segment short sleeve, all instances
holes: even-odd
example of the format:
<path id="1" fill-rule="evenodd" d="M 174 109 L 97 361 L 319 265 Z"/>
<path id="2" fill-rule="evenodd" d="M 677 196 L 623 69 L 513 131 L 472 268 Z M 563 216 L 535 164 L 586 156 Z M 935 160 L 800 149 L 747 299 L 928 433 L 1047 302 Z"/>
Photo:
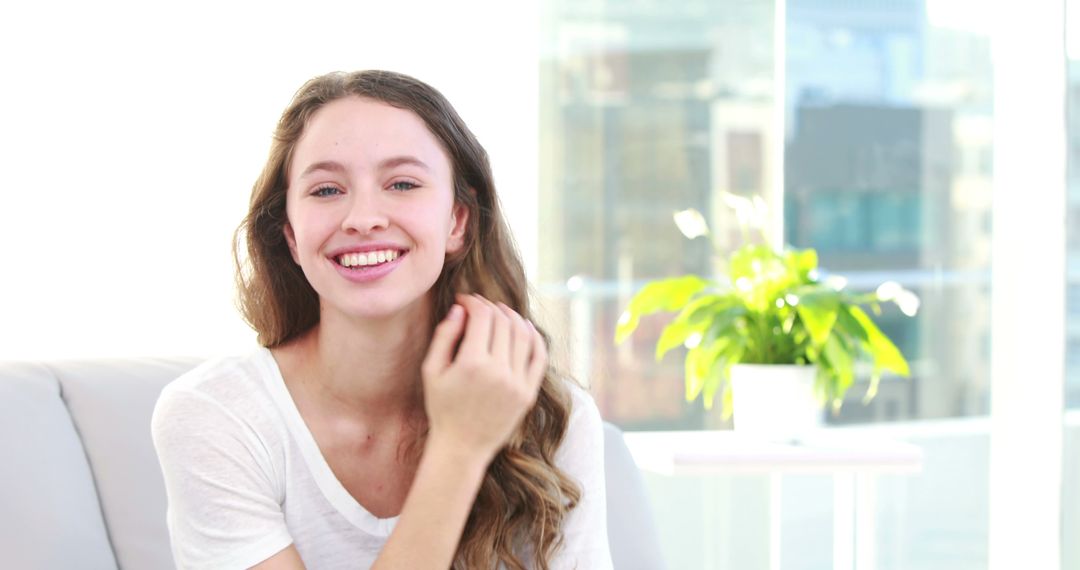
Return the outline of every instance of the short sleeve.
<path id="1" fill-rule="evenodd" d="M 161 394 L 154 410 L 151 427 L 154 444 L 163 473 L 168 501 L 167 521 L 175 561 L 179 569 L 226 568 L 248 568 L 270 557 L 292 543 L 283 515 L 280 484 L 275 483 L 270 455 L 253 430 L 218 402 L 200 392 L 168 386 Z"/>
<path id="2" fill-rule="evenodd" d="M 607 536 L 606 489 L 605 483 L 603 426 L 600 414 L 593 399 L 584 389 L 568 381 L 568 388 L 572 394 L 573 407 L 565 439 L 556 454 L 556 464 L 581 486 L 582 495 L 578 506 L 570 511 L 563 526 L 564 546 L 553 559 L 551 568 L 558 570 L 607 570 L 613 567 Z"/>

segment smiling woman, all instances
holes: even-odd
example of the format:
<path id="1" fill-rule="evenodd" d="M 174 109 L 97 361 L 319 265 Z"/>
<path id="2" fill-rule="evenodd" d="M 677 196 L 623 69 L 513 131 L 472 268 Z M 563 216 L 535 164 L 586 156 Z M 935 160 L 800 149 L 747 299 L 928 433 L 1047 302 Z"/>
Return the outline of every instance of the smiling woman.
<path id="1" fill-rule="evenodd" d="M 548 338 L 531 320 L 524 270 L 502 216 L 485 150 L 439 91 L 411 77 L 384 71 L 328 74 L 308 81 L 279 120 L 268 162 L 254 187 L 248 213 L 235 237 L 240 307 L 262 346 L 249 355 L 212 360 L 165 388 L 153 415 L 153 435 L 167 486 L 172 549 L 179 567 L 335 568 L 611 568 L 607 540 L 601 420 L 591 397 L 548 365 Z"/>
<path id="2" fill-rule="evenodd" d="M 292 258 L 303 270 L 307 280 L 320 296 L 324 310 L 340 310 L 374 318 L 406 309 L 416 320 L 430 319 L 423 294 L 435 284 L 446 256 L 461 252 L 468 214 L 464 201 L 455 203 L 451 161 L 418 114 L 371 99 L 349 96 L 325 104 L 309 118 L 288 165 L 287 218 L 284 229 Z M 347 269 L 337 259 L 347 252 L 379 252 L 397 252 L 394 262 L 360 269 Z M 357 236 L 380 236 L 380 240 L 357 242 Z M 355 286 L 366 283 L 373 284 L 359 292 Z"/>

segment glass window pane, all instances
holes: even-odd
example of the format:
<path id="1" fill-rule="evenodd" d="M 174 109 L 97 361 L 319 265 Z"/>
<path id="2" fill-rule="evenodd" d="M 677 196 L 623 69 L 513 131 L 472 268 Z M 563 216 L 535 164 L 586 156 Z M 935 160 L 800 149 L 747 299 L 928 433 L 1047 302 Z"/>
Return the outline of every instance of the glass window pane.
<path id="1" fill-rule="evenodd" d="M 869 384 L 861 381 L 849 394 L 835 423 L 972 416 L 988 414 L 989 361 L 985 350 L 989 336 L 989 284 L 992 132 L 992 81 L 988 35 L 976 26 L 935 25 L 934 5 L 922 1 L 846 3 L 823 1 L 791 2 L 787 22 L 787 141 L 785 157 L 785 238 L 792 246 L 817 248 L 823 268 L 847 276 L 850 288 L 869 291 L 885 280 L 895 280 L 918 294 L 923 302 L 916 318 L 907 318 L 890 305 L 880 317 L 883 330 L 894 338 L 913 366 L 909 380 L 886 375 L 876 398 L 865 406 L 860 403 Z"/>
<path id="2" fill-rule="evenodd" d="M 544 233 L 539 276 L 548 319 L 567 328 L 565 352 L 576 374 L 593 383 L 608 417 L 630 428 L 696 428 L 716 421 L 684 400 L 679 349 L 657 363 L 651 356 L 664 319 L 650 319 L 623 348 L 612 345 L 614 324 L 632 292 L 650 278 L 712 272 L 711 248 L 705 238 L 689 241 L 680 235 L 669 214 L 691 206 L 705 213 L 721 253 L 742 244 L 742 236 L 720 193 L 769 196 L 779 172 L 785 179 L 783 209 L 786 243 L 818 249 L 824 270 L 846 276 L 852 289 L 870 289 L 892 279 L 920 294 L 923 309 L 913 320 L 886 306 L 879 321 L 912 363 L 912 378 L 885 377 L 876 400 L 862 405 L 868 381 L 863 376 L 832 423 L 972 416 L 988 412 L 989 285 L 992 131 L 992 95 L 989 38 L 977 19 L 967 25 L 920 1 L 855 3 L 815 0 L 787 6 L 784 62 L 785 156 L 775 156 L 773 20 L 774 2 L 733 1 L 710 3 L 686 1 L 657 5 L 646 2 L 546 2 L 541 69 L 541 146 L 540 223 Z M 565 285 L 574 276 L 575 292 Z"/>
<path id="3" fill-rule="evenodd" d="M 685 240 L 671 220 L 675 211 L 693 207 L 705 214 L 719 253 L 731 252 L 744 238 L 721 195 L 762 196 L 784 221 L 783 239 L 793 246 L 817 248 L 824 271 L 846 277 L 851 291 L 871 291 L 886 280 L 896 281 L 920 295 L 921 311 L 912 319 L 889 304 L 874 319 L 911 362 L 911 378 L 884 377 L 875 399 L 864 405 L 869 376 L 861 374 L 832 425 L 895 424 L 875 427 L 877 436 L 914 442 L 925 450 L 926 464 L 920 476 L 882 477 L 879 482 L 877 568 L 985 568 L 987 563 L 988 422 L 990 380 L 990 247 L 992 234 L 993 82 L 988 21 L 968 4 L 915 0 L 870 1 L 804 0 L 782 4 L 750 0 L 650 2 L 625 0 L 545 1 L 541 74 L 540 294 L 545 315 L 572 372 L 590 384 L 604 417 L 631 431 L 725 427 L 718 415 L 684 399 L 682 348 L 656 361 L 653 348 L 667 319 L 645 319 L 627 343 L 613 345 L 614 325 L 631 295 L 648 280 L 687 273 L 714 274 L 717 265 L 707 239 Z M 670 510 L 688 528 L 701 528 L 703 544 L 667 550 L 686 557 L 678 567 L 702 567 L 703 561 L 762 560 L 746 554 L 764 539 L 757 533 L 718 535 L 716 549 L 705 539 L 739 512 L 760 517 L 765 486 L 732 480 L 718 492 L 706 482 L 655 480 L 652 486 L 671 500 L 702 488 L 703 504 L 719 495 L 734 498 L 719 511 Z M 833 512 L 827 481 L 806 478 L 792 485 L 825 490 L 784 495 L 802 519 L 827 529 Z M 817 568 L 831 565 L 827 546 L 786 541 L 783 559 Z"/>
<path id="4" fill-rule="evenodd" d="M 1080 460 L 1077 450 L 1080 445 L 1080 5 L 1074 0 L 1067 0 L 1066 5 L 1066 27 L 1065 34 L 1067 63 L 1066 80 L 1066 115 L 1067 119 L 1066 142 L 1066 276 L 1065 401 L 1062 505 L 1062 568 L 1073 568 L 1080 565 L 1080 545 L 1073 538 L 1080 527 Z"/>
<path id="5" fill-rule="evenodd" d="M 693 207 L 705 213 L 723 245 L 735 244 L 739 236 L 728 213 L 719 206 L 718 191 L 722 189 L 746 195 L 761 194 L 768 188 L 779 158 L 771 155 L 773 88 L 772 1 L 590 2 L 560 0 L 545 2 L 544 57 L 541 63 L 541 144 L 540 225 L 543 236 L 540 267 L 542 301 L 549 321 L 564 327 L 565 349 L 576 374 L 592 384 L 605 416 L 632 429 L 697 428 L 704 424 L 700 403 L 685 403 L 680 355 L 673 353 L 659 363 L 651 356 L 663 322 L 651 318 L 623 347 L 613 345 L 614 324 L 632 292 L 647 279 L 711 271 L 712 251 L 706 239 L 685 240 L 673 222 L 672 212 Z"/>

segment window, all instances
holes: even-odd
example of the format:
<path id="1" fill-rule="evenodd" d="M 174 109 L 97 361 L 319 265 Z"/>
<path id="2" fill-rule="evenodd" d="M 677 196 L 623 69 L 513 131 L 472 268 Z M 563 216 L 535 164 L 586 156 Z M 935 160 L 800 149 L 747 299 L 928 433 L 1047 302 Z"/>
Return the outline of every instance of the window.
<path id="1" fill-rule="evenodd" d="M 713 420 L 683 398 L 681 358 L 674 352 L 657 364 L 651 354 L 664 319 L 651 319 L 625 348 L 612 346 L 614 324 L 631 293 L 646 280 L 692 272 L 710 273 L 711 252 L 706 240 L 685 241 L 670 219 L 674 211 L 694 207 L 705 213 L 723 251 L 741 243 L 735 222 L 720 200 L 721 191 L 772 198 L 782 172 L 784 201 L 770 206 L 783 212 L 786 244 L 818 249 L 824 269 L 846 275 L 852 288 L 873 288 L 885 280 L 896 280 L 920 294 L 924 308 L 914 320 L 889 309 L 878 319 L 914 365 L 911 379 L 885 378 L 877 401 L 863 407 L 864 388 L 852 390 L 840 415 L 829 420 L 838 423 L 983 415 L 988 413 L 989 366 L 983 346 L 989 334 L 989 290 L 992 129 L 992 82 L 989 38 L 984 30 L 959 23 L 935 24 L 921 0 L 857 3 L 820 0 L 792 3 L 787 8 L 782 53 L 774 53 L 775 4 L 771 1 L 578 3 L 558 0 L 545 3 L 541 73 L 541 228 L 545 228 L 539 275 L 549 310 L 567 327 L 568 350 L 578 375 L 593 383 L 606 416 L 629 428 L 697 428 Z M 783 58 L 783 81 L 775 77 L 776 57 Z M 783 109 L 784 125 L 773 120 L 777 106 Z"/>

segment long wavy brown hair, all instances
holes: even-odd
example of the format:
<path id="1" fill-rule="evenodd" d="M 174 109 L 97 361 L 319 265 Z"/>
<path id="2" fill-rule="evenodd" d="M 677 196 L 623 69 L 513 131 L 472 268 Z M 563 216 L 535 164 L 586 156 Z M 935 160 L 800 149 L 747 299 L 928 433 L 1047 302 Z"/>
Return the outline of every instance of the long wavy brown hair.
<path id="1" fill-rule="evenodd" d="M 365 71 L 349 73 L 331 73 L 310 80 L 298 91 L 277 124 L 268 160 L 253 188 L 248 213 L 236 231 L 233 243 L 239 309 L 264 346 L 271 349 L 299 336 L 320 322 L 319 297 L 291 256 L 284 237 L 290 158 L 311 116 L 330 101 L 352 96 L 366 98 L 411 111 L 421 118 L 442 145 L 452 165 L 455 200 L 469 209 L 464 247 L 456 254 L 447 256 L 442 272 L 433 288 L 434 308 L 431 329 L 446 316 L 457 292 L 477 293 L 492 301 L 501 301 L 526 318 L 531 318 L 524 270 L 499 207 L 487 154 L 448 101 L 435 88 L 408 76 L 386 71 Z M 582 494 L 576 483 L 555 465 L 554 458 L 567 430 L 571 401 L 562 377 L 549 367 L 535 405 L 511 439 L 490 464 L 459 543 L 453 568 L 467 569 L 495 568 L 500 562 L 510 569 L 526 569 L 522 551 L 531 553 L 531 567 L 544 570 L 563 540 L 561 526 L 569 511 L 577 505 Z M 427 432 L 418 433 L 418 443 Z M 541 331 L 549 346 L 550 337 Z"/>

